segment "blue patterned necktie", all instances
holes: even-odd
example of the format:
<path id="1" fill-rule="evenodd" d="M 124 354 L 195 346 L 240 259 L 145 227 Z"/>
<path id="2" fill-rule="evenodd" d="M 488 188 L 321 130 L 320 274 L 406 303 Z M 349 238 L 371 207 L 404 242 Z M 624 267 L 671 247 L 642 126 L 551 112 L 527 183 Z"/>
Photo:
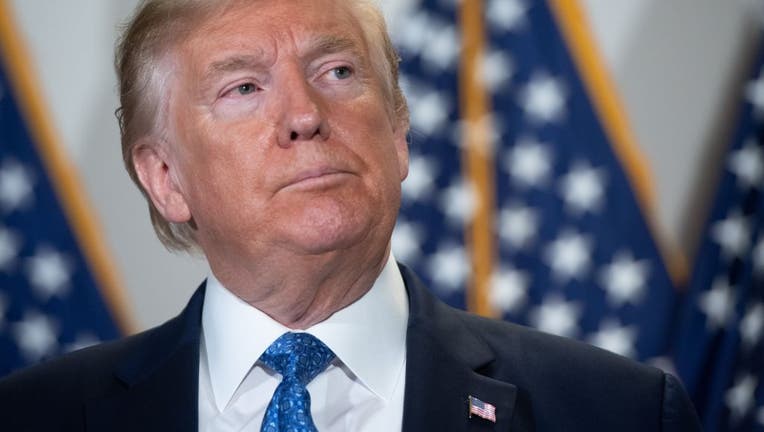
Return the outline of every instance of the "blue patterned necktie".
<path id="1" fill-rule="evenodd" d="M 282 380 L 276 389 L 268 406 L 262 423 L 261 432 L 317 432 L 310 412 L 310 397 L 306 387 L 309 382 L 325 369 L 335 356 L 333 352 L 319 340 L 310 334 L 286 332 L 267 348 L 260 358 L 263 363 L 282 375 Z"/>

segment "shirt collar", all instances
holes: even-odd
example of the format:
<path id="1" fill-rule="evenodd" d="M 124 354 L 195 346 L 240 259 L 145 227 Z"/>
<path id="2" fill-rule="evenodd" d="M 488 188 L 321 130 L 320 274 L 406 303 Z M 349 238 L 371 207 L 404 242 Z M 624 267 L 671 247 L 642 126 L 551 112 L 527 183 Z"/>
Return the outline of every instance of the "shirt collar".
<path id="1" fill-rule="evenodd" d="M 334 314 L 326 320 L 304 330 L 322 340 L 368 389 L 385 401 L 390 399 L 405 361 L 405 341 L 408 316 L 408 301 L 403 280 L 394 258 L 390 253 L 387 262 L 371 289 L 357 301 Z M 227 405 L 237 388 L 265 349 L 282 334 L 291 330 L 245 302 L 226 289 L 214 276 L 208 276 L 202 320 L 204 346 L 212 388 L 217 406 L 222 411 Z"/>

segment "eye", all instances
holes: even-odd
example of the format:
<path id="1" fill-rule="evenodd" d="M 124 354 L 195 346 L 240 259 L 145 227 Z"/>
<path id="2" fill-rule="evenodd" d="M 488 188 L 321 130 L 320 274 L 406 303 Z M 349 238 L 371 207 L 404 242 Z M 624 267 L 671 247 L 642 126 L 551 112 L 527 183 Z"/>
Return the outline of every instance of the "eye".
<path id="1" fill-rule="evenodd" d="M 332 69 L 332 73 L 334 77 L 341 80 L 349 78 L 353 73 L 352 69 L 350 67 L 346 66 L 340 66 Z"/>
<path id="2" fill-rule="evenodd" d="M 235 89 L 235 91 L 239 93 L 241 95 L 247 95 L 253 93 L 257 90 L 257 87 L 252 83 L 245 83 L 238 85 Z"/>

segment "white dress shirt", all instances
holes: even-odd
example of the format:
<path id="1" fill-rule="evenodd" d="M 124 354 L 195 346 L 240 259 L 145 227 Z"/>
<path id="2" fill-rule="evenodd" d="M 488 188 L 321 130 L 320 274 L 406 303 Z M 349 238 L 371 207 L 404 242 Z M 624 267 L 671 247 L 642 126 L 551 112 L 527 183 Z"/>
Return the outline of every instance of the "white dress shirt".
<path id="1" fill-rule="evenodd" d="M 311 398 L 311 412 L 317 429 L 322 432 L 347 431 L 392 431 L 401 430 L 405 381 L 406 335 L 408 316 L 408 300 L 401 274 L 391 253 L 382 272 L 370 290 L 359 300 L 306 330 L 326 344 L 337 356 L 328 368 L 307 385 Z M 268 346 L 289 329 L 235 296 L 212 275 L 208 278 L 203 308 L 199 379 L 199 431 L 259 431 L 265 411 L 282 376 L 263 366 L 258 359 Z"/>

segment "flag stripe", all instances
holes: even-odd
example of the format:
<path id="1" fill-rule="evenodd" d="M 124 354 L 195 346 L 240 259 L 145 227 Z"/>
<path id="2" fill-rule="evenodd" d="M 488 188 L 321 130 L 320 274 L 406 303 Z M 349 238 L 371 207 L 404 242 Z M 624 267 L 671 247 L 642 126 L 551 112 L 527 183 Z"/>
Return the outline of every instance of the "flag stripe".
<path id="1" fill-rule="evenodd" d="M 19 106 L 29 127 L 29 132 L 41 158 L 51 178 L 51 183 L 59 200 L 76 238 L 114 318 L 123 333 L 128 333 L 136 328 L 131 316 L 121 282 L 108 250 L 102 240 L 103 236 L 94 217 L 94 213 L 85 198 L 75 170 L 60 149 L 54 128 L 48 120 L 50 116 L 45 108 L 37 87 L 38 80 L 28 62 L 26 52 L 20 39 L 21 33 L 16 27 L 12 19 L 13 11 L 5 0 L 0 0 L 0 51 Z"/>
<path id="2" fill-rule="evenodd" d="M 623 109 L 615 86 L 605 67 L 588 24 L 578 0 L 551 0 L 549 4 L 576 65 L 606 134 L 609 138 L 613 151 L 623 167 L 627 179 L 632 186 L 643 215 L 654 237 L 675 286 L 683 286 L 688 277 L 688 264 L 684 254 L 668 242 L 659 223 L 654 218 L 656 197 L 652 173 L 645 157 L 638 145 Z"/>
<path id="3" fill-rule="evenodd" d="M 490 103 L 484 86 L 478 77 L 481 60 L 484 55 L 485 44 L 482 0 L 461 2 L 460 14 L 463 54 L 460 59 L 461 72 L 459 82 L 461 111 L 464 125 L 462 132 L 462 163 L 465 177 L 474 189 L 476 202 L 474 217 L 465 232 L 465 240 L 472 267 L 472 278 L 466 292 L 466 303 L 470 311 L 486 316 L 494 316 L 495 312 L 490 307 L 487 294 L 495 260 L 495 251 L 493 227 L 495 185 L 494 161 L 487 149 L 489 145 L 489 125 L 486 121 Z"/>

